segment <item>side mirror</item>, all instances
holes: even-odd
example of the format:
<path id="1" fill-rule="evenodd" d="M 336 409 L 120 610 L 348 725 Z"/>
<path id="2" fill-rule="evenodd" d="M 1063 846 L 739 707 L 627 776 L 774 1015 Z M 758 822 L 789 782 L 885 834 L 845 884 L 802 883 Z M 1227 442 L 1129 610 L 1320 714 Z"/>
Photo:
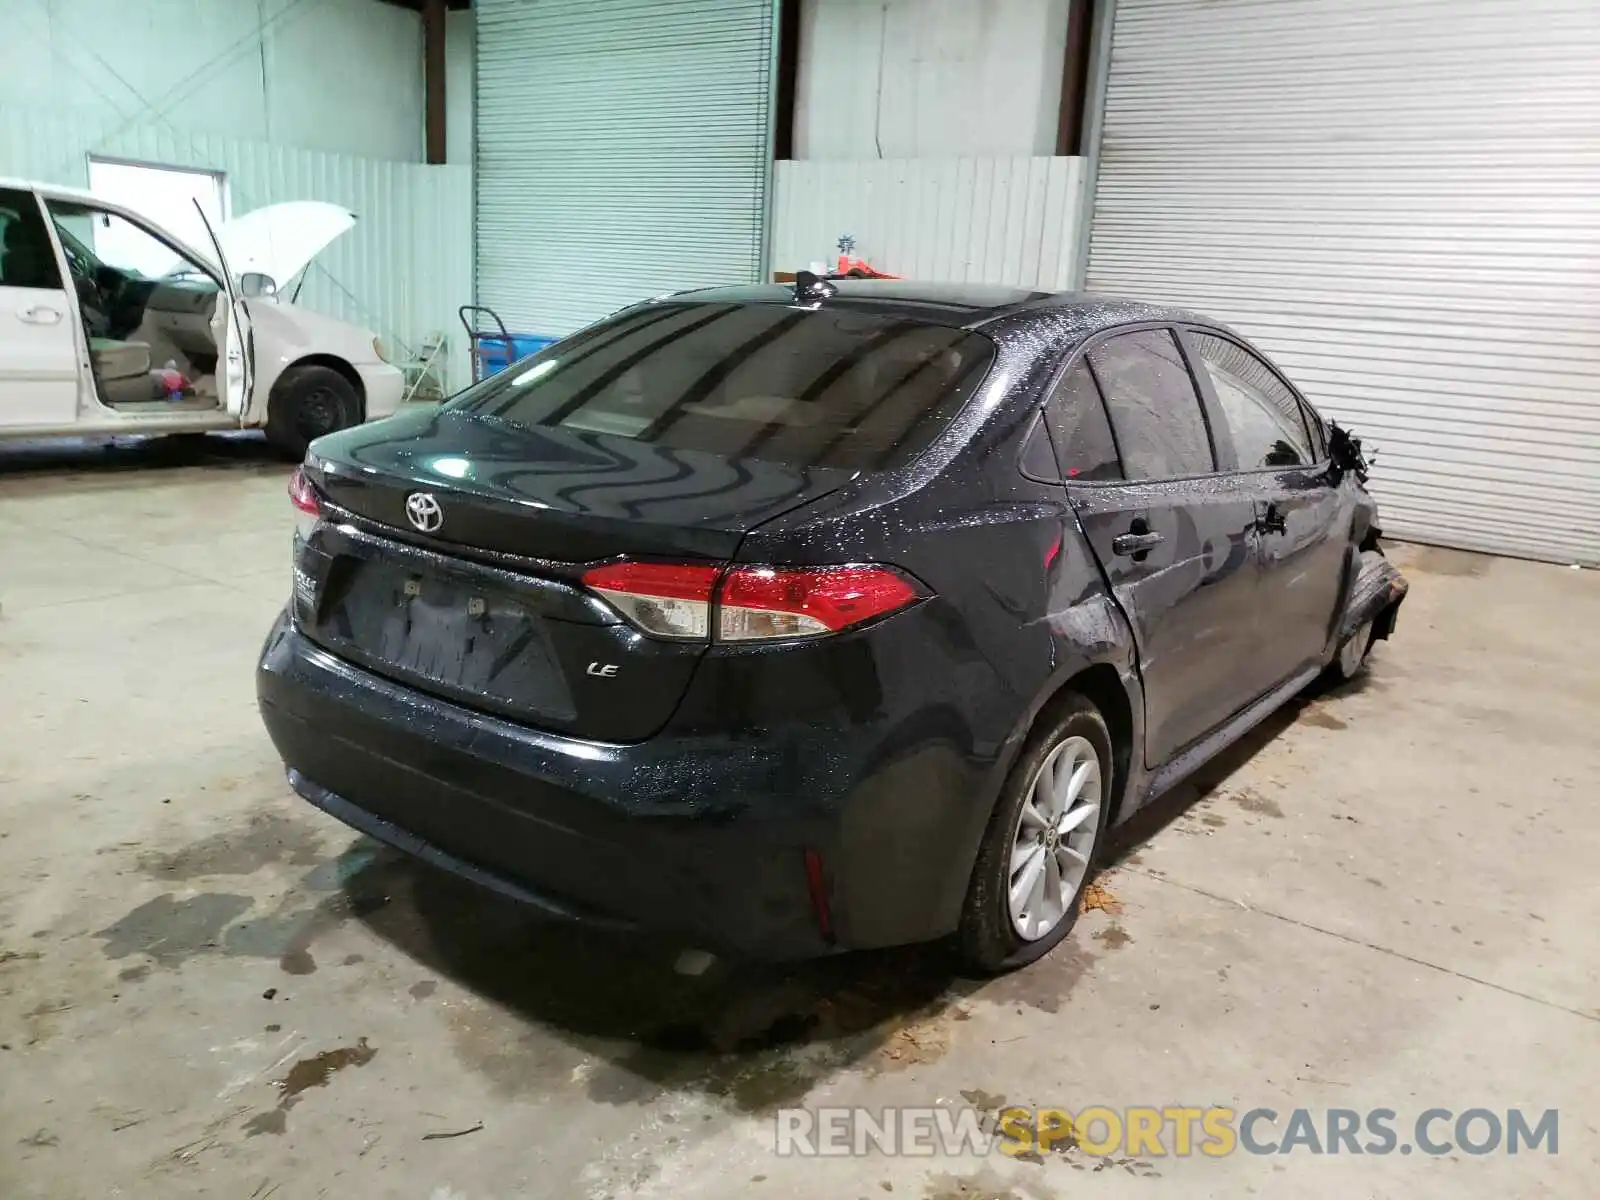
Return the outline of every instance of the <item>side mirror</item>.
<path id="1" fill-rule="evenodd" d="M 252 272 L 243 274 L 240 279 L 240 286 L 242 295 L 248 298 L 271 298 L 276 296 L 277 292 L 275 280 L 266 274 Z"/>

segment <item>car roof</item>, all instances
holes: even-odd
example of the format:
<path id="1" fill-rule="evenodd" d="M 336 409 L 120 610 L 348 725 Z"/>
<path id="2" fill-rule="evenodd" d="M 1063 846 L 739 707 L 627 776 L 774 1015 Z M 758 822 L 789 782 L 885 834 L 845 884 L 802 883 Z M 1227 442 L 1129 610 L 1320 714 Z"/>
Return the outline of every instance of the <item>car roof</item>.
<path id="1" fill-rule="evenodd" d="M 53 198 L 71 200 L 89 203 L 106 203 L 89 190 L 62 186 L 46 182 L 0 177 L 0 189 L 28 191 L 36 191 Z"/>
<path id="2" fill-rule="evenodd" d="M 1040 348 L 1058 349 L 1108 328 L 1132 323 L 1153 322 L 1219 324 L 1212 320 L 1180 308 L 1084 292 L 1053 292 L 994 284 L 838 278 L 829 280 L 836 294 L 820 302 L 827 307 L 982 331 L 1002 341 L 1030 337 L 1040 342 Z M 774 283 L 709 288 L 674 294 L 672 300 L 743 304 L 795 304 L 794 285 Z"/>

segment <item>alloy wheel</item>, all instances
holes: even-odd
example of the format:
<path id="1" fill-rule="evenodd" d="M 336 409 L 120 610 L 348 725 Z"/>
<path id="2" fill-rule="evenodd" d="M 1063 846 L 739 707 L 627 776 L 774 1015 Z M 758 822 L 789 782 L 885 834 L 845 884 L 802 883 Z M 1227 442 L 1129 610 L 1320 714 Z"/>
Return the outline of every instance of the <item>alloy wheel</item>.
<path id="1" fill-rule="evenodd" d="M 1079 735 L 1064 739 L 1046 757 L 1027 792 L 1013 837 L 1008 888 L 1009 913 L 1017 935 L 1032 942 L 1045 936 L 1064 920 L 1089 867 L 1099 830 L 1104 774 L 1094 745 Z"/>

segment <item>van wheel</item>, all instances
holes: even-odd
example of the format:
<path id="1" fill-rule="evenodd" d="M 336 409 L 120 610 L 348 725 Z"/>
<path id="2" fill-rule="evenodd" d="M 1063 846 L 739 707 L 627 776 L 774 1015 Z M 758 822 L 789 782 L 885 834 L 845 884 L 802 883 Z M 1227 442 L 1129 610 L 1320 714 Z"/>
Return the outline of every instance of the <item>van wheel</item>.
<path id="1" fill-rule="evenodd" d="M 360 398 L 356 389 L 345 376 L 330 367 L 309 364 L 286 369 L 273 386 L 269 401 L 266 434 L 270 441 L 296 457 L 303 457 L 310 441 L 356 424 L 360 418 Z"/>
<path id="2" fill-rule="evenodd" d="M 961 957 L 971 969 L 990 974 L 1019 967 L 1042 957 L 1068 934 L 1077 918 L 1082 895 L 1093 874 L 1114 799 L 1114 761 L 1110 736 L 1100 712 L 1084 697 L 1072 695 L 1056 708 L 1054 715 L 1031 734 L 1000 795 L 978 854 L 958 934 Z"/>

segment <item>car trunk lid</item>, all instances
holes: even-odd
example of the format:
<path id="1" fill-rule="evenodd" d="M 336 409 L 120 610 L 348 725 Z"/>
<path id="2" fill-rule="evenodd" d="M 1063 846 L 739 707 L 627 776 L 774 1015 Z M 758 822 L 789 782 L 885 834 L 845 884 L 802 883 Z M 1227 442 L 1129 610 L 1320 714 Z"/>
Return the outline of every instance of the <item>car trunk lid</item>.
<path id="1" fill-rule="evenodd" d="M 306 594 L 295 601 L 303 630 L 323 647 L 368 669 L 455 702 L 531 725 L 612 742 L 647 738 L 668 720 L 709 642 L 646 638 L 580 580 L 585 567 L 616 560 L 691 562 L 720 566 L 732 559 L 745 532 L 764 520 L 833 491 L 852 475 L 843 469 L 803 469 L 558 430 L 521 430 L 459 413 L 430 410 L 355 429 L 318 444 L 310 477 L 324 499 L 324 519 L 300 552 Z"/>

